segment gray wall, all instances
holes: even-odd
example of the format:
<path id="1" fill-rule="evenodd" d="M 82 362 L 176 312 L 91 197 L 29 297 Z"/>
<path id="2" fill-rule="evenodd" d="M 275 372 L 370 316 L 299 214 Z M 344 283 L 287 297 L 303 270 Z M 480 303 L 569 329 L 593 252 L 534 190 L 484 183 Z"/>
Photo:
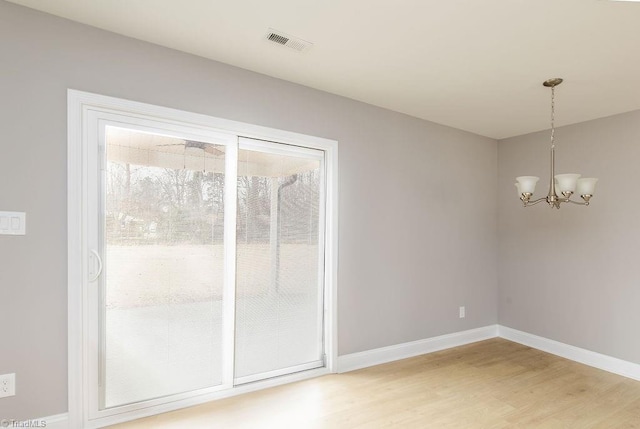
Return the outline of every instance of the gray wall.
<path id="1" fill-rule="evenodd" d="M 0 210 L 27 211 L 27 237 L 0 237 L 0 373 L 17 373 L 17 397 L 0 399 L 0 418 L 33 418 L 67 412 L 66 105 L 67 87 L 338 140 L 340 163 L 339 313 L 339 351 L 342 355 L 496 323 L 497 314 L 496 295 L 497 203 L 495 195 L 497 172 L 497 141 L 488 139 L 222 64 L 101 31 L 0 1 L 0 130 Z M 467 305 L 467 319 L 457 319 L 458 305 Z"/>
<path id="2" fill-rule="evenodd" d="M 541 177 L 536 193 L 539 198 L 548 192 L 549 131 L 499 141 L 499 321 L 503 325 L 640 364 L 639 328 L 640 324 L 640 272 L 638 268 L 640 235 L 640 203 L 631 191 L 638 185 L 637 175 L 640 164 L 640 111 L 637 111 L 557 129 L 556 169 L 558 173 L 580 173 L 584 176 L 600 178 L 590 207 L 566 206 L 554 211 L 546 204 L 523 208 L 517 199 L 514 184 L 516 175 L 535 175 Z"/>

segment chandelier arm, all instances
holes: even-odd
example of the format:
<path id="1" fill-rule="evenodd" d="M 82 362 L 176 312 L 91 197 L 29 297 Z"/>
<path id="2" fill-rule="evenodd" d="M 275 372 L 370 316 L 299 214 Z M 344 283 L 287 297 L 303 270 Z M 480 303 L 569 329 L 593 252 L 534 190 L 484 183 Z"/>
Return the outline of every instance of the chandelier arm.
<path id="1" fill-rule="evenodd" d="M 524 202 L 524 206 L 526 207 L 534 205 L 539 203 L 543 201 L 546 201 L 546 197 L 544 197 L 536 200 L 530 201 L 528 201 Z"/>
<path id="2" fill-rule="evenodd" d="M 569 199 L 565 199 L 567 200 L 563 202 L 567 202 L 578 205 L 590 205 L 586 202 L 574 201 Z"/>

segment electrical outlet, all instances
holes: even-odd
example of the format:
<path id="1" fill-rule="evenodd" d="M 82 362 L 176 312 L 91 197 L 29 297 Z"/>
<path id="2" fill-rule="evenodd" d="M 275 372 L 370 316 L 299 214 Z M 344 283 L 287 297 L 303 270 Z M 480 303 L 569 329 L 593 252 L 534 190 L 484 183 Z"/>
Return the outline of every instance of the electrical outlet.
<path id="1" fill-rule="evenodd" d="M 15 374 L 7 374 L 3 375 L 0 375 L 0 398 L 12 396 L 15 396 Z"/>
<path id="2" fill-rule="evenodd" d="M 459 309 L 459 318 L 465 318 L 465 308 L 464 306 L 460 306 Z"/>

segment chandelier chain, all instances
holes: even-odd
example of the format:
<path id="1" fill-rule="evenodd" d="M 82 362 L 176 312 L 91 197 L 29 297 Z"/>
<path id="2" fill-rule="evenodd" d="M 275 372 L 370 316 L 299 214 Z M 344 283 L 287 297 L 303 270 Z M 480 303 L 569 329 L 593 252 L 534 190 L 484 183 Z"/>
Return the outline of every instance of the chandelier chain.
<path id="1" fill-rule="evenodd" d="M 555 121 L 555 86 L 552 86 L 551 89 L 551 148 L 554 149 L 555 147 L 554 137 L 555 131 L 554 123 Z"/>

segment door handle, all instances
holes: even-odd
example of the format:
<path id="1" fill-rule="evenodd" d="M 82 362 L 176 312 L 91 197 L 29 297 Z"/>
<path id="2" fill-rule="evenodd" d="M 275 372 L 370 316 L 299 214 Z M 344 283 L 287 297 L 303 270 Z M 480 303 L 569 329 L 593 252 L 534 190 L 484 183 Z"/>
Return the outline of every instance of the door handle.
<path id="1" fill-rule="evenodd" d="M 98 268 L 95 275 L 91 278 L 90 277 L 89 282 L 94 282 L 99 278 L 101 274 L 103 269 L 103 265 L 102 260 L 99 254 L 96 250 L 92 249 L 90 249 L 90 253 L 94 256 L 97 261 L 98 265 Z"/>

